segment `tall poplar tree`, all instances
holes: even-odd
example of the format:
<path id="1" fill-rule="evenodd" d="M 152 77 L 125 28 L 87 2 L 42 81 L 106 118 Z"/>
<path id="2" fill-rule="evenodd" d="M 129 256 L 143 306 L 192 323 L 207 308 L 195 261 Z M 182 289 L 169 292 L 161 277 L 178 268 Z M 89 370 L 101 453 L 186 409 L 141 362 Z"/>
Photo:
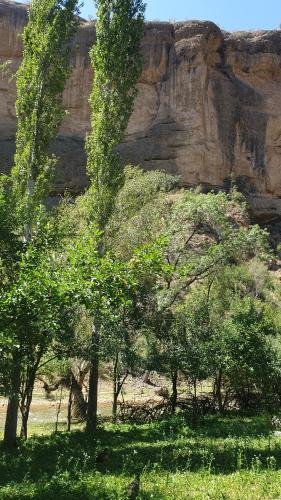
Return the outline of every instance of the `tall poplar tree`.
<path id="1" fill-rule="evenodd" d="M 136 84 L 142 70 L 142 59 L 140 51 L 140 46 L 143 33 L 143 26 L 145 7 L 143 0 L 95 0 L 97 11 L 96 34 L 96 42 L 91 50 L 90 55 L 94 70 L 94 79 L 90 101 L 92 113 L 91 124 L 91 132 L 88 137 L 86 147 L 88 159 L 87 166 L 88 174 L 91 180 L 90 192 L 91 208 L 91 217 L 95 222 L 98 229 L 102 232 L 111 214 L 116 194 L 123 182 L 123 168 L 115 148 L 123 139 L 132 112 L 137 91 Z M 97 423 L 98 372 L 99 356 L 99 311 L 93 307 L 94 321 L 92 339 L 92 359 L 89 384 L 89 396 L 87 420 L 87 430 L 94 431 Z M 102 239 L 98 250 L 102 257 L 103 251 Z"/>
<path id="2" fill-rule="evenodd" d="M 71 70 L 68 57 L 70 50 L 69 43 L 78 26 L 78 0 L 32 0 L 29 9 L 29 21 L 23 33 L 23 43 L 24 47 L 22 63 L 17 74 L 17 99 L 16 104 L 17 126 L 15 164 L 12 173 L 13 182 L 18 206 L 21 210 L 21 220 L 25 227 L 25 238 L 28 239 L 32 233 L 32 222 L 36 214 L 36 208 L 48 193 L 55 169 L 56 159 L 49 155 L 48 150 L 51 142 L 56 135 L 65 113 L 62 101 L 62 94 Z"/>
<path id="3" fill-rule="evenodd" d="M 16 148 L 15 161 L 11 177 L 11 188 L 9 196 L 13 203 L 15 214 L 14 219 L 17 226 L 15 231 L 21 244 L 21 252 L 17 249 L 15 260 L 21 261 L 21 253 L 27 250 L 32 239 L 37 216 L 43 200 L 48 194 L 55 168 L 56 161 L 54 157 L 49 156 L 48 150 L 50 143 L 55 137 L 64 115 L 62 99 L 62 94 L 65 84 L 70 72 L 69 59 L 69 43 L 78 25 L 78 0 L 32 0 L 29 9 L 29 18 L 28 23 L 23 33 L 23 60 L 17 75 L 17 99 L 16 103 L 17 125 Z M 20 349 L 17 345 L 12 352 L 12 366 L 10 379 L 10 394 L 7 410 L 4 439 L 5 446 L 12 446 L 16 443 L 18 407 L 18 401 L 21 377 L 21 370 Z M 17 272 L 14 272 L 14 283 L 17 278 Z"/>

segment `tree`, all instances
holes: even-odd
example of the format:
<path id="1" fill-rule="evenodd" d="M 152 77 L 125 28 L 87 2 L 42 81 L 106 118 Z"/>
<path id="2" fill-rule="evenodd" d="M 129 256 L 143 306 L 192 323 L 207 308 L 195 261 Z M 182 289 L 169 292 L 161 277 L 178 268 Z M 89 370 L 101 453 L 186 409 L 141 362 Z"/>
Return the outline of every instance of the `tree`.
<path id="1" fill-rule="evenodd" d="M 94 233 L 93 239 L 90 227 L 86 233 L 71 246 L 68 268 L 73 270 L 74 274 L 73 279 L 75 294 L 79 299 L 80 304 L 95 318 L 98 314 L 99 322 L 99 346 L 98 356 L 106 360 L 111 357 L 116 358 L 122 355 L 131 366 L 134 355 L 129 330 L 129 311 L 135 308 L 135 304 L 139 291 L 142 287 L 143 282 L 151 276 L 155 279 L 162 274 L 163 260 L 162 256 L 164 243 L 161 239 L 153 244 L 144 246 L 134 252 L 130 258 L 124 261 L 108 252 L 101 256 L 98 251 L 99 245 L 94 239 L 101 237 L 99 233 Z M 93 355 L 93 345 L 91 344 L 90 359 L 92 363 Z M 89 379 L 89 391 L 91 380 Z"/>
<path id="2" fill-rule="evenodd" d="M 177 178 L 158 171 L 144 172 L 139 168 L 127 167 L 125 171 L 125 183 L 117 196 L 113 214 L 108 223 L 105 232 L 105 244 L 124 259 L 131 255 L 135 247 L 153 241 L 162 234 L 167 242 L 162 254 L 166 264 L 165 271 L 158 280 L 147 283 L 138 302 L 142 321 L 146 318 L 148 337 L 148 353 L 147 368 L 159 368 L 171 378 L 173 389 L 171 400 L 174 409 L 177 396 L 177 378 L 179 370 L 195 382 L 212 371 L 212 325 L 210 321 L 208 302 L 211 288 L 217 277 L 222 277 L 224 268 L 231 268 L 233 273 L 241 262 L 248 261 L 255 255 L 259 254 L 261 258 L 267 254 L 267 234 L 257 226 L 250 226 L 247 210 L 243 197 L 235 192 L 228 195 L 220 193 L 199 194 L 191 190 L 179 189 Z M 194 286 L 202 283 L 204 289 L 195 293 Z M 262 280 L 262 271 L 258 281 Z M 258 282 L 254 289 L 258 289 Z"/>
<path id="3" fill-rule="evenodd" d="M 265 401 L 273 392 L 274 381 L 278 371 L 278 357 L 276 348 L 273 343 L 273 338 L 277 339 L 280 332 L 280 315 L 278 311 L 278 287 L 269 273 L 265 264 L 256 257 L 245 265 L 227 266 L 208 285 L 210 320 L 212 333 L 210 365 L 212 375 L 214 379 L 214 397 L 220 411 L 224 409 L 229 401 L 235 399 L 240 407 L 245 407 L 249 405 L 253 396 L 259 397 Z"/>
<path id="4" fill-rule="evenodd" d="M 125 184 L 118 194 L 113 214 L 107 225 L 105 232 L 105 240 L 108 247 L 125 259 L 132 253 L 134 248 L 153 241 L 162 235 L 166 238 L 167 244 L 165 248 L 166 274 L 158 284 L 159 308 L 169 309 L 183 301 L 191 285 L 197 281 L 216 274 L 217 270 L 230 263 L 234 265 L 257 254 L 262 257 L 268 251 L 267 233 L 257 226 L 250 226 L 245 202 L 237 202 L 224 193 L 198 194 L 192 190 L 178 189 L 178 179 L 162 172 L 143 172 L 139 169 L 129 168 L 125 169 Z"/>
<path id="5" fill-rule="evenodd" d="M 239 263 L 239 261 L 248 260 L 259 252 L 262 256 L 265 252 L 267 247 L 267 233 L 257 226 L 251 226 L 247 224 L 247 215 L 245 206 L 235 204 L 225 193 L 218 193 L 198 194 L 188 189 L 173 204 L 166 232 L 169 243 L 166 254 L 167 266 L 167 273 L 164 280 L 159 283 L 158 306 L 164 310 L 174 308 L 184 300 L 187 292 L 192 284 L 218 272 L 226 265 Z"/>
<path id="6" fill-rule="evenodd" d="M 69 43 L 79 25 L 76 16 L 78 12 L 78 0 L 33 0 L 30 5 L 29 12 L 29 21 L 23 33 L 23 41 L 24 47 L 22 63 L 17 74 L 17 99 L 16 103 L 17 125 L 15 164 L 12 172 L 14 193 L 19 201 L 18 206 L 21 211 L 20 221 L 24 224 L 24 235 L 27 240 L 32 232 L 32 222 L 36 215 L 36 208 L 41 201 L 48 193 L 53 177 L 56 160 L 47 153 L 51 142 L 55 136 L 62 121 L 65 112 L 63 107 L 62 96 L 66 81 L 70 74 L 69 57 L 70 50 Z"/>
<path id="7" fill-rule="evenodd" d="M 32 0 L 29 11 L 29 22 L 23 33 L 24 50 L 22 63 L 17 76 L 17 100 L 16 105 L 17 127 L 15 164 L 12 171 L 11 181 L 7 196 L 12 200 L 15 226 L 12 230 L 12 235 L 16 234 L 21 246 L 21 251 L 13 254 L 15 265 L 21 261 L 21 253 L 26 251 L 32 237 L 41 203 L 47 194 L 54 171 L 55 159 L 48 156 L 48 148 L 57 131 L 63 117 L 62 92 L 69 73 L 68 44 L 77 26 L 77 0 Z M 21 370 L 18 349 L 14 349 L 12 354 L 13 360 L 11 378 L 11 396 L 8 403 L 4 441 L 7 446 L 15 445 Z M 11 287 L 17 281 L 17 272 L 11 279 Z"/>
<path id="8" fill-rule="evenodd" d="M 148 243 L 148 248 L 157 245 L 161 240 L 160 236 L 165 227 L 165 220 L 170 212 L 170 197 L 178 184 L 178 178 L 159 171 L 145 172 L 139 168 L 125 167 L 124 184 L 117 194 L 113 211 L 102 236 L 102 242 L 104 249 L 104 256 L 117 258 L 127 266 L 133 257 L 135 260 L 136 248 L 144 249 Z M 129 304 L 120 303 L 119 307 L 113 309 L 109 308 L 100 325 L 99 359 L 113 364 L 113 379 L 114 395 L 113 412 L 115 416 L 117 402 L 122 383 L 127 376 L 128 371 L 135 372 L 143 365 L 142 335 L 143 329 L 150 324 L 150 300 L 154 301 L 152 289 L 158 275 L 159 265 L 155 267 L 155 261 L 137 276 L 137 288 L 132 290 Z M 62 234 L 70 230 L 71 239 L 81 241 L 85 235 L 89 226 L 87 206 L 83 195 L 71 203 L 66 203 L 60 207 L 62 217 L 61 230 Z M 90 316 L 93 304 L 91 304 L 87 312 Z M 165 243 L 162 239 L 162 251 Z M 89 251 L 95 251 L 93 246 Z"/>
<path id="9" fill-rule="evenodd" d="M 134 372 L 138 365 L 138 333 L 133 324 L 132 318 L 136 293 L 136 289 L 130 291 L 130 300 L 125 303 L 120 303 L 120 307 L 114 308 L 114 310 L 108 310 L 107 316 L 103 318 L 102 326 L 100 330 L 100 359 L 112 365 L 112 376 L 113 396 L 112 409 L 113 421 L 116 421 L 117 413 L 118 398 L 126 380 L 129 374 Z"/>
<path id="10" fill-rule="evenodd" d="M 116 194 L 123 181 L 123 169 L 118 156 L 114 149 L 123 139 L 133 107 L 136 91 L 136 83 L 141 73 L 142 65 L 140 53 L 140 46 L 143 30 L 143 22 L 145 6 L 142 0 L 96 0 L 97 14 L 96 32 L 97 40 L 90 54 L 94 69 L 94 81 L 90 100 L 92 112 L 91 131 L 87 139 L 86 149 L 88 157 L 87 170 L 91 180 L 91 185 L 89 193 L 90 207 L 90 216 L 95 222 L 99 230 L 103 231 L 111 214 Z M 88 413 L 87 418 L 87 429 L 91 431 L 95 430 L 97 421 L 98 362 L 99 344 L 100 312 L 96 309 L 94 314 L 93 335 L 93 357 L 90 372 Z M 103 255 L 103 244 L 101 239 L 98 254 Z"/>
<path id="11" fill-rule="evenodd" d="M 185 375 L 186 379 L 193 384 L 195 407 L 197 406 L 197 395 L 196 393 L 197 383 L 207 379 L 211 374 L 212 346 L 212 337 L 213 339 L 212 325 L 210 321 L 210 314 L 208 296 L 205 288 L 200 283 L 188 295 L 186 303 L 175 316 L 175 323 L 180 355 L 178 362 L 180 371 Z"/>
<path id="12" fill-rule="evenodd" d="M 128 258 L 136 249 L 146 244 L 151 243 L 161 235 L 166 234 L 168 222 L 171 214 L 171 209 L 174 204 L 182 195 L 179 185 L 179 178 L 173 175 L 170 175 L 163 171 L 145 171 L 138 167 L 127 166 L 124 171 L 124 183 L 117 195 L 113 212 L 105 229 L 104 239 L 106 247 L 124 259 Z"/>
<path id="13" fill-rule="evenodd" d="M 203 195 L 190 191 L 183 191 L 169 195 L 170 203 L 165 219 L 166 227 L 164 233 L 167 239 L 164 256 L 166 260 L 166 272 L 158 279 L 155 309 L 155 317 L 160 319 L 156 321 L 155 332 L 156 341 L 153 355 L 154 359 L 162 359 L 162 369 L 171 376 L 173 391 L 171 402 L 174 410 L 177 394 L 177 376 L 179 371 L 187 375 L 195 384 L 197 379 L 201 379 L 211 372 L 213 326 L 210 319 L 209 288 L 217 276 L 221 276 L 225 267 L 235 268 L 239 263 L 249 261 L 255 254 L 265 255 L 267 251 L 267 234 L 256 226 L 249 226 L 245 204 L 237 203 L 229 196 L 224 193 Z M 193 289 L 207 282 L 208 286 L 201 297 Z M 130 232 L 130 223 L 127 227 Z"/>
<path id="14" fill-rule="evenodd" d="M 254 397 L 261 397 L 265 402 L 272 393 L 272 386 L 278 364 L 277 353 L 273 347 L 271 338 L 280 333 L 280 327 L 273 316 L 265 306 L 259 300 L 255 300 L 250 297 L 245 298 L 234 301 L 228 314 L 217 329 L 216 338 L 220 354 L 220 360 L 219 367 L 223 376 L 225 387 L 229 389 L 233 398 L 242 409 L 248 409 Z"/>
<path id="15" fill-rule="evenodd" d="M 55 253 L 35 251 L 34 247 L 31 243 L 28 250 L 24 255 L 20 264 L 20 268 L 16 282 L 0 295 L 0 307 L 2 322 L 2 331 L 12 338 L 15 344 L 14 349 L 18 357 L 18 362 L 17 366 L 20 372 L 20 386 L 19 391 L 22 422 L 21 437 L 27 438 L 27 424 L 36 374 L 41 364 L 41 360 L 48 350 L 53 349 L 53 357 L 55 350 L 59 351 L 59 346 L 63 343 L 69 342 L 68 337 L 72 336 L 72 307 L 73 299 L 68 292 L 66 275 L 62 270 L 62 264 Z"/>

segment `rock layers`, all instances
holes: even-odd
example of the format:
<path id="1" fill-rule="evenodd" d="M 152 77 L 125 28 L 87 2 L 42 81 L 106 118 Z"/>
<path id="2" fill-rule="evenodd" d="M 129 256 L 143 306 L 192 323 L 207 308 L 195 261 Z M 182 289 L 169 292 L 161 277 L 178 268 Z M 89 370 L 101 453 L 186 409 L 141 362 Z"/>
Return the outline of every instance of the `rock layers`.
<path id="1" fill-rule="evenodd" d="M 182 23 L 146 23 L 142 46 L 144 61 L 144 69 L 138 85 L 139 91 L 125 141 L 119 148 L 123 161 L 127 163 L 139 164 L 148 169 L 158 168 L 180 175 L 185 186 L 200 185 L 202 190 L 228 188 L 233 177 L 241 190 L 248 196 L 255 218 L 263 222 L 281 219 L 281 30 L 270 31 L 231 33 L 222 32 L 213 22 L 191 21 Z M 52 149 L 59 158 L 59 171 L 54 192 L 62 193 L 66 188 L 75 194 L 81 191 L 87 184 L 83 146 L 85 136 L 89 128 L 89 112 L 88 99 L 92 77 L 88 54 L 88 49 L 95 41 L 95 24 L 82 21 L 73 45 L 73 72 L 63 96 L 68 113 Z M 10 60 L 9 71 L 14 73 L 20 62 L 22 48 L 19 36 L 27 20 L 26 6 L 0 0 L 0 64 Z M 15 131 L 15 82 L 7 75 L 1 75 L 0 80 L 0 167 L 2 172 L 11 165 Z"/>

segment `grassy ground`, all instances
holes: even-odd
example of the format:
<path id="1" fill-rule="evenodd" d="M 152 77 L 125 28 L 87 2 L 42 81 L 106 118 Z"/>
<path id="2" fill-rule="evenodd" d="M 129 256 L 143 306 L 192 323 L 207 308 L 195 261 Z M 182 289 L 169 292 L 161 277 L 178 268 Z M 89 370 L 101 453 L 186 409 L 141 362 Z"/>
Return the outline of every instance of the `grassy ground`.
<path id="1" fill-rule="evenodd" d="M 29 435 L 53 432 L 55 429 L 57 417 L 57 413 L 60 402 L 62 396 L 62 402 L 58 420 L 61 424 L 65 423 L 66 430 L 67 408 L 69 395 L 69 391 L 64 389 L 61 396 L 60 389 L 51 393 L 51 399 L 47 399 L 41 383 L 37 383 L 34 391 L 28 427 L 29 431 Z M 142 383 L 141 379 L 129 377 L 123 389 L 123 396 L 125 401 L 144 401 L 151 398 L 155 398 L 155 388 L 146 384 Z M 103 417 L 109 417 L 112 413 L 112 381 L 105 378 L 99 380 L 99 397 L 98 408 L 99 414 Z M 0 439 L 4 429 L 7 405 L 7 400 L 0 397 Z M 167 381 L 162 377 L 157 376 L 156 382 L 163 386 L 167 385 Z M 183 388 L 186 392 L 186 384 Z"/>
<path id="2" fill-rule="evenodd" d="M 32 437 L 12 454 L 1 452 L 0 463 L 0 499 L 25 499 L 30 498 L 52 500 L 125 499 L 127 486 L 137 473 L 141 472 L 141 490 L 139 498 L 144 499 L 268 499 L 281 498 L 281 438 L 273 436 L 266 416 L 248 418 L 208 416 L 195 424 L 189 419 L 177 416 L 173 419 L 148 425 L 116 425 L 108 424 L 99 430 L 95 440 L 81 430 Z M 110 450 L 109 457 L 105 464 L 96 464 L 96 455 L 107 446 Z"/>

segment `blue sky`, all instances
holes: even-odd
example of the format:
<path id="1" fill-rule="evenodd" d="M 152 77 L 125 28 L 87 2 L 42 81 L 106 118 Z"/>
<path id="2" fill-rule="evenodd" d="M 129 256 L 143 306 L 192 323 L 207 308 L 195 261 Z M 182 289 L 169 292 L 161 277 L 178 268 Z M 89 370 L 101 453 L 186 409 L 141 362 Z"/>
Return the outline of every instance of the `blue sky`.
<path id="1" fill-rule="evenodd" d="M 161 20 L 165 21 L 174 20 L 183 20 L 192 19 L 209 20 L 213 21 L 222 28 L 229 31 L 267 29 L 274 29 L 279 27 L 281 23 L 281 0 L 146 0 L 147 5 L 146 18 L 150 20 Z M 84 0 L 84 5 L 81 12 L 82 16 L 87 19 L 95 16 L 94 0 Z"/>
<path id="2" fill-rule="evenodd" d="M 146 0 L 147 6 L 147 12 L 146 17 L 151 20 L 173 20 L 200 19 L 211 20 L 218 24 L 221 28 L 228 30 L 269 29 L 277 28 L 281 23 L 281 0 Z M 95 12 L 93 5 L 93 0 L 84 0 L 84 6 L 82 10 L 83 17 L 94 16 Z"/>

